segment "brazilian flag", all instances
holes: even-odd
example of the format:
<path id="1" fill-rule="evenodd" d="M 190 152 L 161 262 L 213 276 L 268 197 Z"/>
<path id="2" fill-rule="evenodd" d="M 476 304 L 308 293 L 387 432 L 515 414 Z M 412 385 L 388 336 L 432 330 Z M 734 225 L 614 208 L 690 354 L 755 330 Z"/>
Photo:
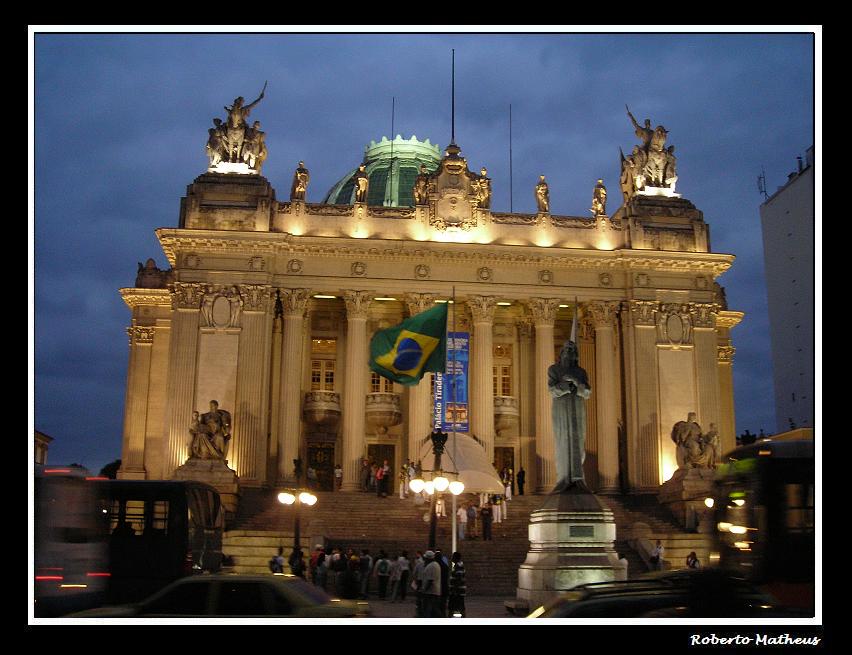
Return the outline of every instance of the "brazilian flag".
<path id="1" fill-rule="evenodd" d="M 376 332 L 370 343 L 370 368 L 383 377 L 407 386 L 417 385 L 426 371 L 441 372 L 445 371 L 446 343 L 447 303 L 442 303 L 405 320 L 399 325 Z"/>

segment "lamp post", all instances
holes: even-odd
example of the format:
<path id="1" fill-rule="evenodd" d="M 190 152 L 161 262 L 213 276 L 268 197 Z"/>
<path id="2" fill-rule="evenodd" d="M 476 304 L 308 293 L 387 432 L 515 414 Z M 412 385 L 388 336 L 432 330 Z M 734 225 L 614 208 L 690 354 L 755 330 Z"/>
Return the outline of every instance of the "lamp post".
<path id="1" fill-rule="evenodd" d="M 294 540 L 293 551 L 300 550 L 301 526 L 301 507 L 303 504 L 307 506 L 313 506 L 318 500 L 314 494 L 300 488 L 281 491 L 278 495 L 279 502 L 286 505 L 295 505 L 294 528 Z M 301 459 L 293 459 L 295 476 L 297 481 L 297 486 L 301 488 L 302 467 L 302 463 Z"/>
<path id="2" fill-rule="evenodd" d="M 430 495 L 430 518 L 429 549 L 434 549 L 436 545 L 436 531 L 437 527 L 436 504 L 437 495 L 449 489 L 450 493 L 456 496 L 464 492 L 464 484 L 457 479 L 458 471 L 444 471 L 441 462 L 447 440 L 449 435 L 436 428 L 431 434 L 432 448 L 434 455 L 433 470 L 423 469 L 422 474 L 430 474 L 428 480 L 423 478 L 416 478 L 410 481 L 409 486 L 412 492 L 419 493 L 424 490 Z M 455 524 L 453 519 L 453 552 L 456 548 Z M 452 482 L 444 475 L 445 472 L 456 477 Z"/>

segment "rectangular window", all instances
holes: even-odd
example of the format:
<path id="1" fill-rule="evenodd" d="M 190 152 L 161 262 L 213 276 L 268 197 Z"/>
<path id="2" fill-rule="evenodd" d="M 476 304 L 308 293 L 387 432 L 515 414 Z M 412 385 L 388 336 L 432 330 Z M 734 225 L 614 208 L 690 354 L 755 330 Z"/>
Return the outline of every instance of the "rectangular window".
<path id="1" fill-rule="evenodd" d="M 498 365 L 493 367 L 493 395 L 512 396 L 512 369 L 511 365 Z"/>
<path id="2" fill-rule="evenodd" d="M 143 533 L 145 526 L 145 500 L 127 500 L 125 501 L 116 499 L 112 501 L 110 508 L 110 533 L 115 532 L 121 525 L 122 529 L 117 532 L 120 534 L 128 535 L 127 526 L 122 526 L 122 522 L 126 523 L 133 530 L 133 534 L 140 535 Z"/>
<path id="3" fill-rule="evenodd" d="M 813 485 L 803 484 L 785 484 L 785 491 L 786 501 L 785 505 L 787 530 L 791 533 L 808 533 L 814 531 L 814 490 Z"/>
<path id="4" fill-rule="evenodd" d="M 321 390 L 330 391 L 334 391 L 334 370 L 335 360 L 312 360 L 311 365 L 311 390 L 316 391 Z"/>
<path id="5" fill-rule="evenodd" d="M 169 501 L 165 500 L 157 500 L 153 502 L 152 528 L 163 534 L 168 532 Z"/>
<path id="6" fill-rule="evenodd" d="M 393 382 L 379 375 L 378 373 L 372 372 L 371 375 L 371 393 L 393 393 Z"/>

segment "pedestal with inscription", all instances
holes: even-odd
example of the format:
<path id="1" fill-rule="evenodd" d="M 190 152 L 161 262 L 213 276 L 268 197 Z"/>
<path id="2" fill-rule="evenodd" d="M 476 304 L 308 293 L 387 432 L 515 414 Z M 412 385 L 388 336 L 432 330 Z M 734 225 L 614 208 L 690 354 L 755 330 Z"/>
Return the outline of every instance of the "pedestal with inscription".
<path id="1" fill-rule="evenodd" d="M 616 528 L 613 513 L 593 494 L 584 489 L 572 487 L 564 492 L 550 495 L 542 508 L 533 512 L 530 517 L 529 531 L 530 549 L 523 564 L 519 567 L 517 597 L 511 609 L 517 613 L 525 609 L 532 610 L 556 597 L 562 592 L 580 584 L 624 579 L 624 568 L 619 562 L 614 547 Z"/>

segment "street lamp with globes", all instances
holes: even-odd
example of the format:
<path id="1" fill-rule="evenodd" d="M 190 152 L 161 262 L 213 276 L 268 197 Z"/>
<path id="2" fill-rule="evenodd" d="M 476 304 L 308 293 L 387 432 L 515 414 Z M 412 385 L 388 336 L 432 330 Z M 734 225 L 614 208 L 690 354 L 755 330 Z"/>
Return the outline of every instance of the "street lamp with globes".
<path id="1" fill-rule="evenodd" d="M 436 505 L 437 495 L 449 490 L 455 497 L 464 492 L 464 485 L 458 478 L 458 472 L 443 470 L 441 462 L 447 440 L 449 435 L 436 428 L 430 436 L 434 458 L 433 470 L 423 469 L 421 473 L 430 475 L 422 478 L 418 477 L 411 480 L 409 484 L 410 490 L 414 493 L 419 493 L 425 490 L 430 497 L 430 519 L 429 548 L 434 549 L 436 545 L 436 530 L 437 526 Z M 453 519 L 453 551 L 456 551 L 455 513 Z M 446 477 L 445 473 L 455 477 L 452 481 Z"/>
<path id="2" fill-rule="evenodd" d="M 294 544 L 293 548 L 294 552 L 300 550 L 301 524 L 300 526 L 301 510 L 301 506 L 305 505 L 309 507 L 315 505 L 318 499 L 314 494 L 300 488 L 295 489 L 288 489 L 279 493 L 277 497 L 279 502 L 285 505 L 295 505 L 294 528 Z M 294 459 L 294 471 L 298 486 L 301 486 L 302 463 L 301 459 Z"/>

